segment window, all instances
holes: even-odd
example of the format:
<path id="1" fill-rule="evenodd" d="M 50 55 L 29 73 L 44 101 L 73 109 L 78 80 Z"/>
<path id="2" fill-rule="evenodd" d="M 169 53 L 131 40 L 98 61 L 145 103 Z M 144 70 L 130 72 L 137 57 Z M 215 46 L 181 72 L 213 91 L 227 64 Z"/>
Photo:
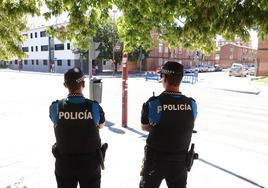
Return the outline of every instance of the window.
<path id="1" fill-rule="evenodd" d="M 64 50 L 64 44 L 55 44 L 55 50 Z"/>
<path id="2" fill-rule="evenodd" d="M 34 49 L 33 46 L 31 46 L 31 50 L 33 53 Z"/>
<path id="3" fill-rule="evenodd" d="M 22 35 L 26 38 L 28 38 L 28 34 L 26 33 Z"/>
<path id="4" fill-rule="evenodd" d="M 27 47 L 22 47 L 22 51 L 24 52 L 28 52 L 29 50 L 29 48 Z"/>
<path id="5" fill-rule="evenodd" d="M 17 65 L 18 61 L 19 60 L 15 60 L 15 64 Z"/>
<path id="6" fill-rule="evenodd" d="M 39 65 L 39 61 L 37 59 L 36 61 L 36 65 Z"/>
<path id="7" fill-rule="evenodd" d="M 45 31 L 41 31 L 40 33 L 40 37 L 46 37 L 47 36 Z"/>
<path id="8" fill-rule="evenodd" d="M 33 33 L 30 33 L 30 38 L 33 38 Z"/>
<path id="9" fill-rule="evenodd" d="M 43 60 L 43 64 L 45 67 L 48 63 L 48 61 L 47 60 Z"/>
<path id="10" fill-rule="evenodd" d="M 41 51 L 48 51 L 48 45 L 42 45 L 41 47 Z"/>
<path id="11" fill-rule="evenodd" d="M 62 66 L 62 60 L 57 60 L 57 64 L 58 66 Z"/>
<path id="12" fill-rule="evenodd" d="M 10 64 L 12 64 L 12 61 L 10 61 Z"/>
<path id="13" fill-rule="evenodd" d="M 67 65 L 70 66 L 71 66 L 71 60 L 67 60 Z"/>
<path id="14" fill-rule="evenodd" d="M 27 65 L 28 64 L 28 60 L 24 60 L 24 65 Z"/>
<path id="15" fill-rule="evenodd" d="M 35 32 L 35 38 L 37 38 L 37 32 Z"/>
<path id="16" fill-rule="evenodd" d="M 32 60 L 32 65 L 34 65 L 34 60 Z"/>
<path id="17" fill-rule="evenodd" d="M 67 43 L 67 50 L 70 50 L 70 43 Z"/>
<path id="18" fill-rule="evenodd" d="M 36 45 L 35 50 L 38 51 L 38 46 L 37 47 Z"/>

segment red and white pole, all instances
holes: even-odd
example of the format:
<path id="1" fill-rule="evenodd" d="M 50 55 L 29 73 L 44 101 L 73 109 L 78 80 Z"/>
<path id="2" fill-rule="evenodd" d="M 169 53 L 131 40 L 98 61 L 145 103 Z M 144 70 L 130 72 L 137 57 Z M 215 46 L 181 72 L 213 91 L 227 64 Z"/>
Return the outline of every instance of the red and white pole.
<path id="1" fill-rule="evenodd" d="M 123 54 L 122 63 L 122 127 L 126 128 L 127 127 L 128 109 L 128 82 L 127 84 L 128 78 L 128 68 L 127 64 L 128 58 L 128 54 L 126 53 Z"/>

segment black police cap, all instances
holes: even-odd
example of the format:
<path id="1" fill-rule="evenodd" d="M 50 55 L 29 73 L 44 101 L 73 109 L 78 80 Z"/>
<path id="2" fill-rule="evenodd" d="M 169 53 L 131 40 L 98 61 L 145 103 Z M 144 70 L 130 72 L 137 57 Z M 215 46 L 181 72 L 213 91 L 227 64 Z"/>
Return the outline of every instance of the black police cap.
<path id="1" fill-rule="evenodd" d="M 160 73 L 168 75 L 182 75 L 182 77 L 184 72 L 183 68 L 183 65 L 181 63 L 174 61 L 168 61 L 162 66 L 161 71 Z"/>
<path id="2" fill-rule="evenodd" d="M 68 70 L 64 75 L 64 81 L 67 83 L 79 83 L 83 81 L 84 79 L 84 75 L 80 68 L 76 67 L 73 68 Z"/>

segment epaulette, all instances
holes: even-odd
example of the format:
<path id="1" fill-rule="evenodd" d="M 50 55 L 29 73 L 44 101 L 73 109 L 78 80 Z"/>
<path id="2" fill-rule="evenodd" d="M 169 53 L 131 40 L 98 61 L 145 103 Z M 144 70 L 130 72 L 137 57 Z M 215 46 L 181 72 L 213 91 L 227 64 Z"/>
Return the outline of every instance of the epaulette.
<path id="1" fill-rule="evenodd" d="M 194 99 L 191 97 L 188 98 L 192 100 L 192 101 L 196 102 L 195 99 Z"/>
<path id="2" fill-rule="evenodd" d="M 148 102 L 154 100 L 158 99 L 158 96 L 153 96 L 149 98 L 148 101 Z"/>

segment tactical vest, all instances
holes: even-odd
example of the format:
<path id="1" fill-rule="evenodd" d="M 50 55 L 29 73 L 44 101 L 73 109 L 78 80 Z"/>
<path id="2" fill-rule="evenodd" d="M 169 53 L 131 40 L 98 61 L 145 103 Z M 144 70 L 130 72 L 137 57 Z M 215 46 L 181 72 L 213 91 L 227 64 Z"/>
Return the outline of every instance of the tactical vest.
<path id="1" fill-rule="evenodd" d="M 58 122 L 54 130 L 55 132 L 57 148 L 60 154 L 85 154 L 97 151 L 100 147 L 101 141 L 98 128 L 96 126 L 100 118 L 99 115 L 99 107 L 97 102 L 90 101 L 87 98 L 85 103 L 78 104 L 70 103 L 66 100 L 62 100 L 58 102 Z"/>
<path id="2" fill-rule="evenodd" d="M 194 118 L 192 109 L 192 98 L 189 98 L 183 95 L 172 95 L 162 94 L 159 96 L 154 98 L 148 102 L 149 118 L 149 122 L 153 127 L 148 136 L 147 141 L 147 145 L 157 151 L 166 152 L 187 153 L 191 140 L 194 124 Z"/>

